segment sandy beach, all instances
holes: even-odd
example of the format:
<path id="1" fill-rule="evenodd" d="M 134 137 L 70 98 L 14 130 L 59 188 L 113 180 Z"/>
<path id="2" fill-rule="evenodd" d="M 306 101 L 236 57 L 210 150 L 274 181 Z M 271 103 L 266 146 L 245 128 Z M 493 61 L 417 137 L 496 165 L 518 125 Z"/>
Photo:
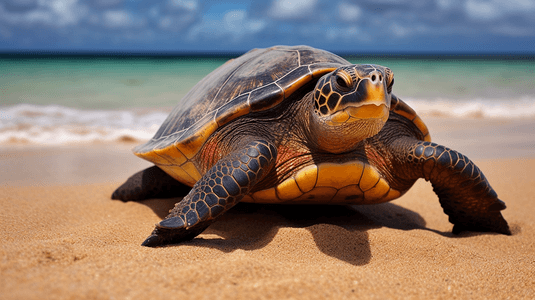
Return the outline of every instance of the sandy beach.
<path id="1" fill-rule="evenodd" d="M 507 207 L 503 214 L 513 232 L 512 236 L 487 233 L 464 233 L 458 236 L 451 234 L 451 226 L 428 182 L 421 180 L 404 196 L 390 203 L 368 206 L 288 206 L 240 204 L 228 212 L 193 241 L 164 248 L 148 248 L 139 246 L 178 199 L 152 200 L 125 203 L 109 199 L 114 189 L 133 173 L 151 165 L 133 155 L 130 150 L 135 144 L 130 143 L 47 146 L 17 144 L 0 146 L 0 292 L 0 299 L 346 299 L 535 299 L 535 291 L 535 120 L 460 119 L 426 116 L 433 140 L 462 152 L 476 162 Z"/>

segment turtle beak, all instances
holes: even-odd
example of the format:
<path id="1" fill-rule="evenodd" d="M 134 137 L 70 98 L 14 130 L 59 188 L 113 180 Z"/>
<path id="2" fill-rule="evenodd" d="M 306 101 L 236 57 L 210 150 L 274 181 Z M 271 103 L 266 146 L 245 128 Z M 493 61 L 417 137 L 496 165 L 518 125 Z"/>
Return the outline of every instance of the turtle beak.
<path id="1" fill-rule="evenodd" d="M 348 121 L 366 119 L 381 119 L 384 123 L 388 119 L 390 104 L 390 93 L 387 92 L 387 83 L 389 79 L 385 74 L 393 73 L 388 68 L 384 68 L 389 71 L 383 72 L 377 69 L 376 69 L 366 74 L 358 74 L 361 76 L 361 80 L 358 84 L 355 95 L 356 97 L 355 102 L 348 105 L 344 110 L 350 117 Z"/>
<path id="2" fill-rule="evenodd" d="M 390 95 L 387 91 L 386 82 L 384 82 L 389 80 L 383 74 L 383 73 L 377 70 L 374 70 L 362 78 L 362 79 L 357 88 L 357 97 L 361 98 L 357 100 L 360 105 L 368 105 L 373 104 L 377 106 L 384 105 L 389 109 L 390 99 Z"/>
<path id="3" fill-rule="evenodd" d="M 387 85 L 388 77 L 378 70 L 373 70 L 366 75 L 360 73 L 361 79 L 357 87 L 356 92 L 349 96 L 353 100 L 348 101 L 345 107 L 332 115 L 331 120 L 332 124 L 341 123 L 352 122 L 364 119 L 380 119 L 384 123 L 388 119 L 390 104 L 390 93 L 387 92 Z"/>

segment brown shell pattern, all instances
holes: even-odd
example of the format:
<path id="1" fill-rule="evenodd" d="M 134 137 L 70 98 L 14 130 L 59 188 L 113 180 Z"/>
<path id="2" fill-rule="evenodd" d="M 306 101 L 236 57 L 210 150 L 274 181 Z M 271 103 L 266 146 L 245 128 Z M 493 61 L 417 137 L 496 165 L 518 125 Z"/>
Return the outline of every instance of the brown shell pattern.
<path id="1" fill-rule="evenodd" d="M 344 59 L 327 51 L 316 49 L 306 46 L 278 46 L 273 48 L 263 49 L 254 49 L 239 57 L 229 61 L 215 70 L 195 85 L 192 89 L 173 110 L 152 139 L 146 143 L 135 148 L 134 152 L 138 155 L 153 161 L 151 152 L 166 149 L 165 153 L 181 151 L 186 160 L 192 157 L 202 146 L 211 134 L 221 126 L 237 118 L 250 112 L 266 110 L 279 104 L 300 86 L 333 70 L 340 66 L 350 64 Z M 167 149 L 173 144 L 177 150 Z"/>

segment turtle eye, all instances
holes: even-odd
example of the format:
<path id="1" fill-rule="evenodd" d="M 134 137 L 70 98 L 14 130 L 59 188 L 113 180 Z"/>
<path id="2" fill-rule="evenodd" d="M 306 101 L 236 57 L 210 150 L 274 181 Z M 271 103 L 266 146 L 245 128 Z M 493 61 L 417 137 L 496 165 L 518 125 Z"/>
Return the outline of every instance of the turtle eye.
<path id="1" fill-rule="evenodd" d="M 335 77 L 335 83 L 337 88 L 343 91 L 347 91 L 351 89 L 352 82 L 351 77 L 346 74 L 342 72 L 339 72 Z"/>

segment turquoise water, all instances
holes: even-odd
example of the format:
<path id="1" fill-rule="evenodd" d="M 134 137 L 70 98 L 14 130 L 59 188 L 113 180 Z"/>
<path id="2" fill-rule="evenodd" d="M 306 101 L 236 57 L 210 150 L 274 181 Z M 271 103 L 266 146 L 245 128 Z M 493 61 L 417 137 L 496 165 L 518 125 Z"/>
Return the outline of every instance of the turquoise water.
<path id="1" fill-rule="evenodd" d="M 473 57 L 469 58 L 463 57 L 439 57 L 433 58 L 421 58 L 401 57 L 388 59 L 374 58 L 367 58 L 370 62 L 390 67 L 394 72 L 395 78 L 394 93 L 401 97 L 432 100 L 437 99 L 465 100 L 476 99 L 498 100 L 517 99 L 523 97 L 535 98 L 535 59 L 519 59 L 522 57 Z M 361 59 L 350 58 L 351 63 L 360 63 Z"/>
<path id="2" fill-rule="evenodd" d="M 225 62 L 228 57 L 116 57 L 112 56 L 56 57 L 11 57 L 3 55 L 0 59 L 0 105 L 11 105 L 23 103 L 44 105 L 53 104 L 77 108 L 100 109 L 142 107 L 167 107 L 176 105 L 189 89 L 210 72 Z M 490 101 L 526 98 L 535 99 L 535 59 L 522 59 L 511 57 L 465 59 L 452 57 L 413 57 L 409 56 L 395 57 L 378 56 L 380 57 L 347 57 L 353 63 L 371 63 L 383 65 L 391 68 L 395 75 L 394 93 L 402 98 L 426 100 L 446 99 L 454 101 L 461 100 L 481 99 Z"/>
<path id="3" fill-rule="evenodd" d="M 57 144 L 77 142 L 114 141 L 126 139 L 148 140 L 160 126 L 169 112 L 197 82 L 230 58 L 217 56 L 148 57 L 136 56 L 18 56 L 0 55 L 0 144 L 7 142 L 18 142 L 44 144 Z M 450 117 L 535 118 L 535 58 L 503 56 L 498 57 L 408 56 L 352 56 L 347 59 L 353 63 L 373 63 L 390 67 L 395 75 L 394 93 L 403 99 L 421 115 L 446 115 Z"/>
<path id="4" fill-rule="evenodd" d="M 94 109 L 111 108 L 151 107 L 174 106 L 187 92 L 193 85 L 213 70 L 225 62 L 225 58 L 179 58 L 175 59 L 136 57 L 65 57 L 61 58 L 17 57 L 13 59 L 2 57 L 0 61 L 0 76 L 1 102 L 4 106 L 22 103 L 46 105 L 54 104 L 78 108 L 90 108 Z"/>

